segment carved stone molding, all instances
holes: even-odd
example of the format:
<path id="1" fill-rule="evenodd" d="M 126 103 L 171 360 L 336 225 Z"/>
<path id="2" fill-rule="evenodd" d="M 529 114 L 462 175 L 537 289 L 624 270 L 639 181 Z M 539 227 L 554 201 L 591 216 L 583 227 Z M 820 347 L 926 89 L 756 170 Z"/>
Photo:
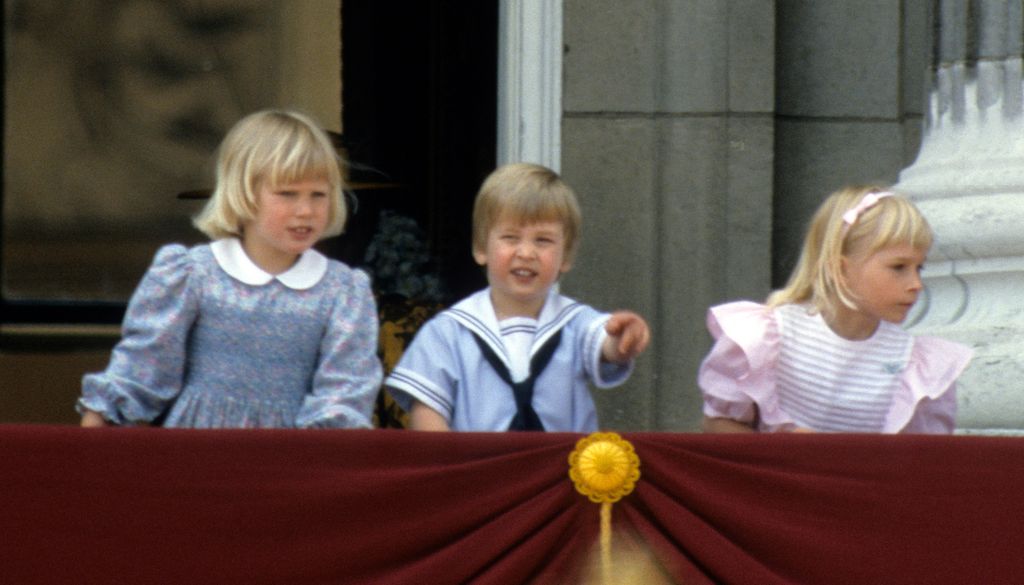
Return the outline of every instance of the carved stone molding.
<path id="1" fill-rule="evenodd" d="M 960 416 L 957 424 L 964 433 L 1024 434 L 1024 128 L 1022 66 L 1022 3 L 1001 0 L 967 3 L 942 0 L 933 16 L 936 37 L 922 146 L 916 161 L 901 173 L 897 188 L 914 198 L 936 232 L 937 239 L 924 274 L 926 293 L 908 322 L 915 333 L 936 334 L 971 345 L 977 354 L 959 385 Z"/>

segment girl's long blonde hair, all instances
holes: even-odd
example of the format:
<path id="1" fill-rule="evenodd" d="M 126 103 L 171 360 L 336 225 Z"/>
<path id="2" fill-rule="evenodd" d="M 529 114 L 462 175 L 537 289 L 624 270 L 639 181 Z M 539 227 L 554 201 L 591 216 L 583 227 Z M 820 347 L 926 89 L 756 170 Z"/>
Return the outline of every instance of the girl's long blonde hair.
<path id="1" fill-rule="evenodd" d="M 834 315 L 840 303 L 852 309 L 857 309 L 856 301 L 842 275 L 842 257 L 854 254 L 873 253 L 887 246 L 905 244 L 928 251 L 933 241 L 933 233 L 929 224 L 914 204 L 906 197 L 896 194 L 880 198 L 877 203 L 862 211 L 851 226 L 844 222 L 843 215 L 858 206 L 867 194 L 888 192 L 886 188 L 874 185 L 861 186 L 848 186 L 833 193 L 823 202 L 811 220 L 798 263 L 784 288 L 773 292 L 767 300 L 767 306 L 772 307 L 790 303 L 805 303 L 824 315 Z"/>

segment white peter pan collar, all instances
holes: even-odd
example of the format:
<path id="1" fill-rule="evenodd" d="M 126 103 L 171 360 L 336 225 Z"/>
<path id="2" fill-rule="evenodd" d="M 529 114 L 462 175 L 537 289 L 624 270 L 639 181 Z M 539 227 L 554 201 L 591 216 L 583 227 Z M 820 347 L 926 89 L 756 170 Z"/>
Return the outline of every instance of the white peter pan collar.
<path id="1" fill-rule="evenodd" d="M 292 267 L 280 274 L 274 275 L 263 270 L 250 259 L 245 252 L 239 239 L 235 238 L 226 238 L 211 242 L 210 248 L 218 264 L 228 275 L 248 285 L 259 286 L 265 285 L 275 279 L 293 290 L 305 290 L 313 287 L 321 280 L 327 271 L 328 263 L 327 258 L 313 249 L 306 250 Z"/>

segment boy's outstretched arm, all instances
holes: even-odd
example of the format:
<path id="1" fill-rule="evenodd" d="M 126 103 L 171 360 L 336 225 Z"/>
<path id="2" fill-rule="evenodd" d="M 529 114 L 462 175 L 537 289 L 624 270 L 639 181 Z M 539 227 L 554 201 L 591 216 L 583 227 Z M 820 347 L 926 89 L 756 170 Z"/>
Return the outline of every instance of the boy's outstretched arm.
<path id="1" fill-rule="evenodd" d="M 608 335 L 605 339 L 602 348 L 602 358 L 608 362 L 621 364 L 632 360 L 645 350 L 650 340 L 650 330 L 644 319 L 639 315 L 630 311 L 618 311 L 612 314 L 605 326 Z"/>

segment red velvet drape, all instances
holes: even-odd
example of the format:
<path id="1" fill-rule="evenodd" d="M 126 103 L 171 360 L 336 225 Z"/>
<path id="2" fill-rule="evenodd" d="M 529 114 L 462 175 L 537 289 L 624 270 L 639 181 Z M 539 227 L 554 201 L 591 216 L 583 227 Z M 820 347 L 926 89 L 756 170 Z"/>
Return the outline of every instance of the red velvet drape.
<path id="1" fill-rule="evenodd" d="M 567 475 L 567 458 L 580 435 L 550 433 L 434 434 L 399 431 L 202 431 L 0 426 L 0 583 L 460 584 L 573 583 L 599 532 L 598 507 L 576 493 Z M 642 544 L 677 583 L 985 584 L 1024 583 L 1024 440 L 1011 438 L 830 435 L 721 436 L 657 433 L 626 433 L 640 458 L 642 475 L 634 493 L 613 507 L 618 546 Z"/>

